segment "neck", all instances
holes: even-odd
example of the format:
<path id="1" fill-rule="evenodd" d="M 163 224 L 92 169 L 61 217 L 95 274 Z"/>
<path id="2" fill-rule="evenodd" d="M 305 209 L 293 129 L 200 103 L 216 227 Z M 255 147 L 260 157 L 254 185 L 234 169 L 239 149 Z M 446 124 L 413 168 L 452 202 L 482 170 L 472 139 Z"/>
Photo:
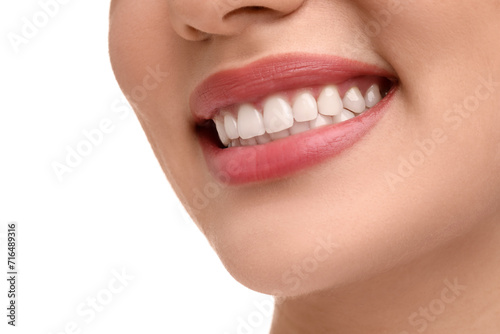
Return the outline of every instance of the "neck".
<path id="1" fill-rule="evenodd" d="M 500 221 L 496 220 L 486 224 L 482 224 L 466 235 L 406 265 L 352 285 L 293 298 L 285 298 L 276 302 L 275 312 L 271 334 L 340 333 L 358 334 L 373 333 L 411 334 L 418 333 L 434 334 L 469 333 L 498 334 L 500 329 L 500 246 Z M 466 327 L 470 332 L 463 332 Z"/>

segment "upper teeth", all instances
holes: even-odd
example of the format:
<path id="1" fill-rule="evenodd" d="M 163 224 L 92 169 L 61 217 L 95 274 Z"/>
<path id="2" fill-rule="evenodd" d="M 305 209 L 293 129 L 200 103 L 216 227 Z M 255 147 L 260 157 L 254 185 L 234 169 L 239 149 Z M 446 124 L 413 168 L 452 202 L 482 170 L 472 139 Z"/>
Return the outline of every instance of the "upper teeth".
<path id="1" fill-rule="evenodd" d="M 377 104 L 382 98 L 379 86 L 374 83 L 366 92 L 364 98 L 358 87 L 351 87 L 341 98 L 336 86 L 330 85 L 323 87 L 317 101 L 310 92 L 305 90 L 297 93 L 291 104 L 283 95 L 272 95 L 264 100 L 262 111 L 258 110 L 256 106 L 248 103 L 239 105 L 236 118 L 230 111 L 221 111 L 214 120 L 219 137 L 223 144 L 230 147 L 263 144 L 329 124 L 334 124 L 346 121 L 354 117 Z"/>

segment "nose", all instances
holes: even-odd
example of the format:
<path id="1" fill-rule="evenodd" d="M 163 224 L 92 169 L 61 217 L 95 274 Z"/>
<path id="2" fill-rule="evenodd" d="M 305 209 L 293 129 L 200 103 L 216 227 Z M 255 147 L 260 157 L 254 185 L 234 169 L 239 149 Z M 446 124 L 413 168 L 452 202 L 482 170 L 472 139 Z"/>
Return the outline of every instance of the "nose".
<path id="1" fill-rule="evenodd" d="M 168 0 L 168 9 L 170 22 L 173 28 L 179 35 L 185 39 L 193 41 L 203 40 L 213 35 L 227 36 L 236 35 L 242 32 L 248 25 L 261 23 L 265 20 L 272 20 L 289 15 L 298 9 L 302 5 L 305 0 Z"/>

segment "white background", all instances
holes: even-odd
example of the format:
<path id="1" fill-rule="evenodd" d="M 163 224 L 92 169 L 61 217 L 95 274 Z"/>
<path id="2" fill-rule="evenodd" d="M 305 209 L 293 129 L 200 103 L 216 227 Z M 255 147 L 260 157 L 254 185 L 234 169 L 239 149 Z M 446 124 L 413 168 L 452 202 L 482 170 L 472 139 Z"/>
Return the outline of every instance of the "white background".
<path id="1" fill-rule="evenodd" d="M 121 103 L 122 96 L 112 74 L 107 53 L 107 23 L 109 0 L 69 0 L 32 36 L 15 50 L 8 37 L 8 33 L 22 35 L 23 17 L 32 22 L 42 9 L 38 1 L 28 0 L 21 1 L 3 0 L 0 5 L 0 158 L 0 283 L 0 333 L 54 334 L 59 333 L 202 333 L 206 334 L 267 333 L 270 315 L 254 306 L 254 302 L 271 301 L 270 297 L 252 292 L 232 279 L 204 238 L 184 212 L 165 178 L 133 113 L 121 118 L 111 106 Z M 7 301 L 5 228 L 9 221 L 19 222 L 18 326 L 14 329 L 6 325 Z M 97 128 L 103 119 L 112 120 L 113 128 L 79 165 L 59 180 L 51 165 L 55 162 L 65 163 L 68 147 L 75 149 L 85 138 L 83 132 Z M 106 304 L 90 319 L 88 297 Z M 132 278 L 124 287 L 113 279 L 115 273 L 123 270 Z M 254 324 L 243 327 L 242 320 Z M 115 289 L 115 293 L 109 291 L 110 282 Z"/>

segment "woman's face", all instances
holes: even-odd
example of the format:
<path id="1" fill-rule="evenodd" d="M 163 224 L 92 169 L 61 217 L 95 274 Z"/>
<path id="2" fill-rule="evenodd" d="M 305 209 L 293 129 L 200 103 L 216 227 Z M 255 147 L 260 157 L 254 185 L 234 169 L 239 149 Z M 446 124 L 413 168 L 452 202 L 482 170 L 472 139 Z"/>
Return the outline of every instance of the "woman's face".
<path id="1" fill-rule="evenodd" d="M 289 297 L 360 280 L 423 256 L 466 234 L 500 213 L 500 42 L 500 2 L 495 0 L 473 1 L 387 0 L 211 0 L 114 0 L 111 8 L 110 54 L 117 79 L 136 112 L 161 165 L 182 202 L 232 275 L 248 287 L 266 293 Z M 217 119 L 221 140 L 211 120 Z"/>

